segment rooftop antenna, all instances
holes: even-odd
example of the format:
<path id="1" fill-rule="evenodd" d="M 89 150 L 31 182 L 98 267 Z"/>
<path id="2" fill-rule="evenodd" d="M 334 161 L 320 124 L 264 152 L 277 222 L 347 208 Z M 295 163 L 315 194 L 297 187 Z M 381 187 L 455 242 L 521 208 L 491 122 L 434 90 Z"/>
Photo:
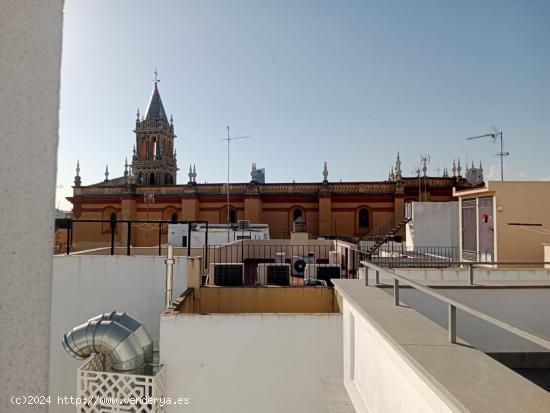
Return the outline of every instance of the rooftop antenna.
<path id="1" fill-rule="evenodd" d="M 420 157 L 420 166 L 424 180 L 424 201 L 426 201 L 427 197 L 427 176 L 428 166 L 430 163 L 431 159 L 429 154 L 421 154 Z M 419 185 L 421 185 L 420 176 L 419 177 Z"/>
<path id="2" fill-rule="evenodd" d="M 492 127 L 494 133 L 489 133 L 466 138 L 468 140 L 473 140 L 485 138 L 491 138 L 494 144 L 497 138 L 500 138 L 500 152 L 495 155 L 500 157 L 500 161 L 501 181 L 505 180 L 504 179 L 503 174 L 503 165 L 504 157 L 509 156 L 511 152 L 505 152 L 503 145 L 503 132 L 498 130 L 496 127 Z"/>
<path id="3" fill-rule="evenodd" d="M 229 237 L 230 230 L 229 230 L 231 222 L 230 221 L 230 192 L 229 188 L 230 180 L 230 144 L 232 141 L 246 139 L 251 137 L 249 136 L 238 136 L 230 137 L 230 126 L 227 126 L 227 137 L 221 140 L 227 141 L 227 185 L 226 189 L 227 203 L 227 213 L 226 222 L 228 226 L 227 239 L 228 243 L 230 240 L 230 235 Z"/>

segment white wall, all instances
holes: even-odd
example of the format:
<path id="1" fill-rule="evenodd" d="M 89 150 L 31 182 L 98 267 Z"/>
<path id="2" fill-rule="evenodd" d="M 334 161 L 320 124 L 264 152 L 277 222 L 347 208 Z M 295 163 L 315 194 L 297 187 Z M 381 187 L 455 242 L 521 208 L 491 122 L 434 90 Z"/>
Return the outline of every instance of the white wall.
<path id="1" fill-rule="evenodd" d="M 406 244 L 408 248 L 427 246 L 459 247 L 459 241 L 458 202 L 412 202 L 412 220 L 406 226 Z"/>
<path id="2" fill-rule="evenodd" d="M 161 362 L 167 366 L 167 397 L 190 397 L 191 403 L 183 409 L 187 412 L 214 413 L 310 413 L 328 412 L 320 381 L 322 377 L 342 377 L 342 316 L 338 314 L 181 314 L 177 315 L 163 315 L 161 319 Z M 168 408 L 167 413 L 183 411 L 176 408 Z"/>
<path id="3" fill-rule="evenodd" d="M 58 256 L 54 257 L 50 350 L 50 393 L 53 398 L 62 395 L 74 396 L 76 392 L 76 370 L 83 362 L 70 357 L 63 348 L 61 342 L 64 333 L 98 314 L 115 310 L 124 311 L 143 322 L 155 341 L 157 348 L 159 337 L 160 315 L 164 308 L 165 292 L 165 276 L 166 268 L 163 257 L 153 256 Z M 174 278 L 174 298 L 187 288 L 187 257 L 175 257 Z M 74 412 L 75 406 L 63 407 L 53 403 L 50 412 Z"/>
<path id="4" fill-rule="evenodd" d="M 495 270 L 483 268 L 474 268 L 474 281 L 509 281 L 550 281 L 550 269 L 533 269 L 529 270 L 521 269 L 501 269 Z M 399 274 L 414 280 L 439 281 L 469 281 L 469 269 L 449 268 L 436 269 L 436 268 L 417 269 L 405 268 L 395 269 Z M 392 278 L 381 272 L 380 278 L 384 280 L 389 280 Z M 370 269 L 369 274 L 370 280 L 374 280 L 374 271 Z"/>
<path id="5" fill-rule="evenodd" d="M 50 298 L 51 293 L 55 182 L 58 134 L 60 69 L 62 34 L 63 0 L 55 0 L 39 2 L 32 0 L 0 1 L 0 93 L 2 100 L 0 107 L 0 123 L 2 130 L 0 157 L 0 218 L 2 226 L 0 233 L 0 350 L 0 371 L 3 379 L 0 388 L 0 409 L 1 413 L 16 412 L 42 412 L 47 410 L 45 406 L 17 406 L 10 403 L 10 395 L 46 394 L 48 387 L 48 369 Z"/>
<path id="6" fill-rule="evenodd" d="M 403 353 L 396 350 L 389 337 L 374 324 L 367 319 L 344 299 L 343 312 L 344 380 L 345 386 L 357 412 L 362 413 L 381 412 L 402 413 L 420 412 L 424 413 L 433 412 L 443 413 L 452 411 L 430 384 L 416 373 Z"/>
<path id="7" fill-rule="evenodd" d="M 548 316 L 550 312 L 550 288 L 509 288 L 501 289 L 437 289 L 437 292 L 517 327 L 545 336 L 550 338 L 550 324 Z M 485 352 L 547 352 L 547 350 L 461 311 L 457 309 L 457 335 L 479 349 Z M 400 297 L 401 301 L 440 325 L 446 328 L 447 324 L 447 305 L 425 294 L 409 288 L 400 289 Z M 394 290 L 388 289 L 388 294 L 392 294 Z"/>

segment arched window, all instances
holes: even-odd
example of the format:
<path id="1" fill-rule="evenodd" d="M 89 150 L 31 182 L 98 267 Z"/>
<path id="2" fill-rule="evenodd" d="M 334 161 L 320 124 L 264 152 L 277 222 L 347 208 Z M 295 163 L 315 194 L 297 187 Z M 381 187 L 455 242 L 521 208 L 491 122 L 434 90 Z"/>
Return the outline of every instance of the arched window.
<path id="1" fill-rule="evenodd" d="M 151 172 L 149 176 L 149 185 L 155 185 L 155 173 Z"/>
<path id="2" fill-rule="evenodd" d="M 169 176 L 169 180 L 168 184 L 170 184 L 170 185 L 174 184 L 174 180 L 172 175 L 171 174 L 167 175 Z"/>
<path id="3" fill-rule="evenodd" d="M 173 212 L 175 213 L 172 213 L 171 218 L 172 223 L 174 223 L 178 221 L 178 216 L 177 212 Z"/>
<path id="4" fill-rule="evenodd" d="M 172 178 L 171 174 L 165 174 L 164 183 L 167 185 L 172 184 Z"/>
<path id="5" fill-rule="evenodd" d="M 234 209 L 230 209 L 229 218 L 231 224 L 232 222 L 232 224 L 237 222 L 237 214 L 235 210 Z"/>
<path id="6" fill-rule="evenodd" d="M 367 208 L 361 208 L 359 211 L 358 215 L 359 227 L 362 228 L 368 228 L 369 226 L 369 212 Z"/>
<path id="7" fill-rule="evenodd" d="M 146 139 L 147 138 L 143 137 L 140 142 L 140 145 L 138 149 L 140 157 L 146 157 L 147 155 L 147 144 Z"/>
<path id="8" fill-rule="evenodd" d="M 293 220 L 294 222 L 297 218 L 302 217 L 303 219 L 303 214 L 301 209 L 299 208 L 295 208 L 293 212 Z"/>
<path id="9" fill-rule="evenodd" d="M 101 232 L 104 233 L 109 233 L 111 232 L 110 221 L 111 221 L 118 218 L 116 209 L 115 208 L 111 206 L 106 206 L 108 207 L 105 207 L 102 213 L 102 217 L 101 218 L 103 222 L 101 224 Z M 119 231 L 118 230 L 118 225 L 115 229 L 115 232 Z"/>
<path id="10" fill-rule="evenodd" d="M 153 137 L 151 141 L 151 159 L 155 159 L 155 157 L 157 153 L 157 142 L 156 137 Z"/>

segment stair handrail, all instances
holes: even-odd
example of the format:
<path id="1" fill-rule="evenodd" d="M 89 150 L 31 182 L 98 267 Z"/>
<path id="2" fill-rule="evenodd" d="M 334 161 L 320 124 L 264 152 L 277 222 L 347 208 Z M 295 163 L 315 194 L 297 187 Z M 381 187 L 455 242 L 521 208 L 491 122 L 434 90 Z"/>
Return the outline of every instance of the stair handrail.
<path id="1" fill-rule="evenodd" d="M 396 217 L 404 216 L 407 206 L 406 204 L 398 210 L 394 212 L 384 220 L 376 227 L 365 236 L 360 239 L 360 241 L 371 241 L 384 236 L 396 225 Z"/>

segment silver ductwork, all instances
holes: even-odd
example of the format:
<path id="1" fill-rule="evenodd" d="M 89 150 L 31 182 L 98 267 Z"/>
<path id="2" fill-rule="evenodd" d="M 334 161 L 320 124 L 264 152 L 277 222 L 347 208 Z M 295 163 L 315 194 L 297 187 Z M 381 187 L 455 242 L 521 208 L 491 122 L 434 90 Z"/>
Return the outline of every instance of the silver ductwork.
<path id="1" fill-rule="evenodd" d="M 114 312 L 101 314 L 72 329 L 64 335 L 62 343 L 66 351 L 73 357 L 77 359 L 84 359 L 95 353 L 103 354 L 111 359 L 112 370 L 129 371 L 140 369 L 147 362 L 152 361 L 153 353 L 153 340 L 141 322 L 123 312 Z"/>

